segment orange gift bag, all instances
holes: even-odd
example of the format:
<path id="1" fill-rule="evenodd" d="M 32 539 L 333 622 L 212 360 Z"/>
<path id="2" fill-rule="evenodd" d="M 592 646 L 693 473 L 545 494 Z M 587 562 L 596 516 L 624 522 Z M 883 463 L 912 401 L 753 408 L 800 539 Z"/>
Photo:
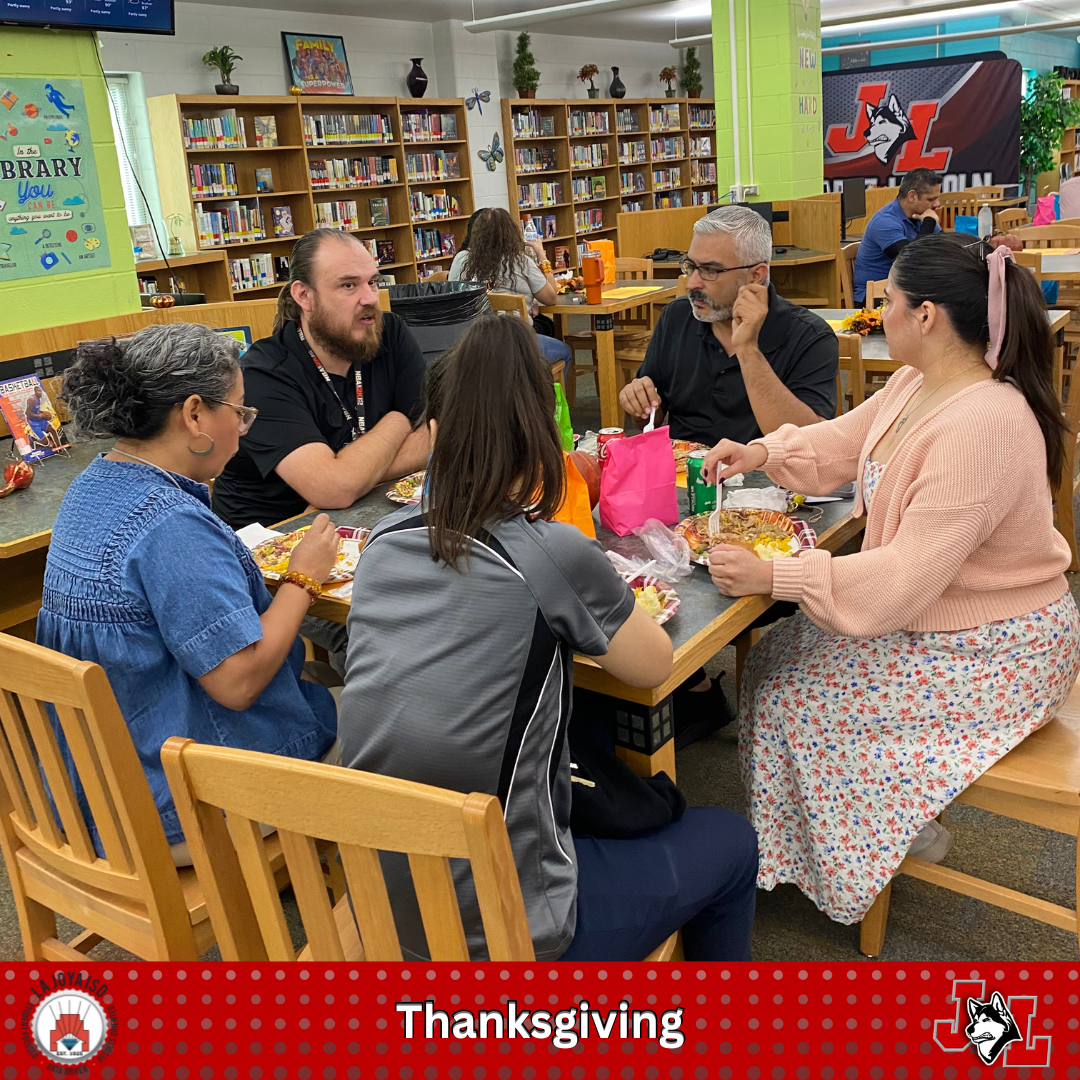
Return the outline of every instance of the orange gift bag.
<path id="1" fill-rule="evenodd" d="M 588 537 L 595 539 L 596 535 L 590 501 L 588 485 L 572 460 L 564 454 L 566 473 L 566 486 L 564 499 L 555 516 L 555 520 L 575 525 Z"/>
<path id="2" fill-rule="evenodd" d="M 610 240 L 599 240 L 588 243 L 588 249 L 600 253 L 604 264 L 605 275 L 603 284 L 613 284 L 616 280 L 616 272 L 614 242 Z"/>

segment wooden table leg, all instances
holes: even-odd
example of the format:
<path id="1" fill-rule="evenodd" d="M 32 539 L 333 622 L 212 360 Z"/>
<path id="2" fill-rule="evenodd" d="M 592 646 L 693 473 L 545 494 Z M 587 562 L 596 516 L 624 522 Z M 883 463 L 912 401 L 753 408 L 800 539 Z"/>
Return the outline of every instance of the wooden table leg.
<path id="1" fill-rule="evenodd" d="M 675 749 L 674 738 L 661 745 L 653 754 L 646 754 L 621 746 L 616 746 L 616 756 L 628 765 L 635 774 L 646 777 L 655 775 L 664 771 L 672 781 L 676 780 L 675 765 Z"/>
<path id="2" fill-rule="evenodd" d="M 869 957 L 876 957 L 880 955 L 884 943 L 891 892 L 891 881 L 877 897 L 860 924 L 860 952 Z"/>
<path id="3" fill-rule="evenodd" d="M 598 368 L 597 374 L 600 402 L 601 426 L 606 427 L 622 427 L 622 412 L 618 404 L 618 389 L 615 359 L 613 317 L 609 315 L 596 315 L 595 320 L 595 333 Z"/>

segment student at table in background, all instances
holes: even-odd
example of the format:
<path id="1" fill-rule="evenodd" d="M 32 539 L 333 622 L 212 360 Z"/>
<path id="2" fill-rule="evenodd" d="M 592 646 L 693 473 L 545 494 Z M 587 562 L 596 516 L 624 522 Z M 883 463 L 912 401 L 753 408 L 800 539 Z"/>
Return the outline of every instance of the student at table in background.
<path id="1" fill-rule="evenodd" d="M 737 547 L 713 549 L 709 572 L 726 595 L 764 594 L 801 604 L 801 613 L 762 637 L 747 659 L 740 701 L 742 771 L 762 849 L 759 887 L 793 882 L 832 919 L 848 924 L 860 921 L 908 853 L 933 862 L 943 857 L 952 838 L 935 818 L 975 779 L 1056 712 L 1080 672 L 1080 618 L 1064 574 L 1070 564 L 1069 544 L 1054 529 L 1051 487 L 1061 477 L 1067 431 L 1052 384 L 1053 347 L 1041 293 L 1031 274 L 999 247 L 988 259 L 947 234 L 921 239 L 899 253 L 888 279 L 884 327 L 891 357 L 906 364 L 883 389 L 852 411 L 822 425 L 783 428 L 748 446 L 724 440 L 707 455 L 708 475 L 763 468 L 776 483 L 811 495 L 858 480 L 854 515 L 868 514 L 861 553 L 836 557 L 821 548 L 767 563 Z"/>
<path id="2" fill-rule="evenodd" d="M 897 196 L 874 214 L 867 222 L 853 268 L 853 290 L 856 303 L 862 305 L 865 301 L 867 281 L 886 280 L 894 260 L 907 244 L 919 237 L 941 231 L 937 210 L 941 191 L 942 175 L 923 168 L 918 168 L 902 175 Z"/>
<path id="3" fill-rule="evenodd" d="M 318 760 L 334 746 L 336 708 L 328 690 L 303 676 L 304 649 L 297 632 L 314 596 L 308 591 L 328 573 L 336 558 L 339 537 L 326 516 L 321 514 L 290 557 L 289 574 L 272 600 L 246 546 L 210 509 L 207 486 L 236 451 L 241 435 L 251 427 L 257 410 L 247 406 L 236 341 L 200 325 L 178 323 L 147 327 L 126 341 L 82 343 L 65 377 L 63 395 L 77 427 L 87 437 L 117 439 L 114 449 L 94 459 L 66 491 L 52 534 L 37 625 L 37 643 L 104 668 L 144 768 L 177 865 L 191 863 L 159 757 L 162 741 L 177 734 L 200 742 Z M 96 833 L 80 790 L 78 795 L 96 844 Z"/>
<path id="4" fill-rule="evenodd" d="M 574 652 L 590 655 L 600 667 L 634 687 L 654 686 L 671 674 L 672 648 L 668 635 L 640 607 L 599 546 L 573 526 L 549 520 L 563 499 L 564 462 L 554 418 L 552 376 L 532 333 L 519 319 L 484 317 L 473 323 L 455 347 L 432 366 L 426 411 L 434 441 L 424 502 L 384 518 L 371 533 L 357 566 L 349 624 L 348 662 L 338 729 L 346 766 L 465 792 L 483 792 L 500 797 L 538 959 L 640 960 L 681 926 L 687 959 L 748 959 L 757 858 L 753 832 L 740 815 L 717 807 L 690 808 L 674 823 L 630 839 L 604 840 L 570 834 L 571 770 L 567 741 Z M 426 956 L 416 903 L 403 866 L 387 861 L 388 884 L 405 956 Z M 466 933 L 475 958 L 482 957 L 482 926 L 471 889 L 461 888 Z"/>
<path id="5" fill-rule="evenodd" d="M 523 239 L 519 225 L 503 208 L 483 208 L 472 215 L 468 225 L 467 248 L 455 254 L 448 276 L 450 281 L 471 281 L 483 283 L 489 291 L 517 293 L 524 296 L 537 335 L 542 355 L 551 363 L 570 362 L 572 355 L 570 347 L 554 336 L 554 323 L 538 311 L 540 304 L 555 304 L 558 295 L 552 268 L 540 239 L 527 242 Z"/>

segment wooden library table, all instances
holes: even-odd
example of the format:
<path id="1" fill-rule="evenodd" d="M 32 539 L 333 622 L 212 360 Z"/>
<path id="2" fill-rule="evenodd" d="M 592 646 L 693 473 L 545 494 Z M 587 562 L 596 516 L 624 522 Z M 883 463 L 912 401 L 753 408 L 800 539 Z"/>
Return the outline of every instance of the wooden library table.
<path id="1" fill-rule="evenodd" d="M 40 608 L 45 561 L 52 530 L 61 501 L 71 483 L 98 454 L 109 451 L 112 444 L 107 441 L 74 441 L 68 455 L 54 456 L 34 465 L 35 477 L 31 486 L 0 500 L 0 579 L 4 583 L 0 593 L 0 631 L 5 631 L 35 618 Z"/>
<path id="2" fill-rule="evenodd" d="M 603 302 L 596 305 L 585 304 L 583 295 L 571 294 L 560 295 L 554 304 L 541 307 L 540 311 L 554 318 L 562 318 L 575 315 L 590 316 L 596 340 L 598 369 L 597 374 L 601 414 L 601 426 L 606 427 L 622 427 L 622 411 L 618 403 L 618 382 L 615 359 L 614 315 L 642 305 L 669 301 L 676 296 L 677 282 L 641 281 L 619 281 L 603 287 Z"/>
<path id="3" fill-rule="evenodd" d="M 721 595 L 712 583 L 706 567 L 694 566 L 690 575 L 674 584 L 681 601 L 679 610 L 665 626 L 674 646 L 674 666 L 671 676 L 660 686 L 642 689 L 623 684 L 584 656 L 574 656 L 574 686 L 600 692 L 620 699 L 650 706 L 659 704 L 706 661 L 732 642 L 736 642 L 740 662 L 751 642 L 747 628 L 775 602 L 768 596 L 731 598 Z M 822 504 L 823 516 L 815 524 L 819 546 L 833 552 L 862 530 L 864 519 L 853 517 L 851 500 Z M 336 525 L 372 527 L 386 515 L 400 508 L 385 497 L 385 488 L 381 486 L 347 509 L 329 514 Z M 674 741 L 670 739 L 649 755 L 619 748 L 620 755 L 640 775 L 652 775 L 662 770 L 675 777 Z M 597 524 L 597 536 L 603 546 L 627 556 L 640 555 L 647 557 L 644 542 L 635 536 L 619 537 Z M 345 624 L 351 602 L 323 596 L 309 611 L 312 615 Z M 290 530 L 311 523 L 314 513 L 281 523 L 277 529 Z M 769 486 L 771 482 L 760 471 L 746 476 L 747 486 Z M 678 494 L 681 515 L 688 515 L 686 489 L 680 488 Z M 808 517 L 808 513 L 801 510 L 797 516 Z"/>

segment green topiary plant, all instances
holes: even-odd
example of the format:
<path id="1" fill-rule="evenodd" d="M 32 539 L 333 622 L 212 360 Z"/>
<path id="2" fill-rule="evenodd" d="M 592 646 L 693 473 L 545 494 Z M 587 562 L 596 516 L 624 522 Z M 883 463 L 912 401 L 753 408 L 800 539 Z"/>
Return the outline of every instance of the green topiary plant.
<path id="1" fill-rule="evenodd" d="M 540 74 L 535 65 L 535 59 L 531 52 L 531 39 L 529 34 L 523 31 L 517 38 L 516 49 L 516 54 L 513 67 L 513 82 L 521 97 L 534 97 L 539 84 Z"/>
<path id="2" fill-rule="evenodd" d="M 1020 164 L 1022 180 L 1029 195 L 1033 197 L 1038 174 L 1055 168 L 1057 164 L 1056 153 L 1060 148 L 1065 128 L 1080 124 L 1080 101 L 1067 99 L 1061 96 L 1063 80 L 1055 74 L 1047 72 L 1038 75 L 1029 83 L 1028 91 L 1021 104 Z"/>
<path id="3" fill-rule="evenodd" d="M 697 56 L 697 46 L 691 46 L 686 49 L 681 80 L 683 89 L 687 91 L 689 96 L 700 93 L 703 87 L 700 62 Z"/>
<path id="4" fill-rule="evenodd" d="M 230 77 L 237 61 L 244 59 L 234 52 L 230 46 L 224 45 L 212 49 L 203 55 L 202 61 L 206 66 L 218 68 L 221 76 L 223 85 L 232 85 Z"/>

